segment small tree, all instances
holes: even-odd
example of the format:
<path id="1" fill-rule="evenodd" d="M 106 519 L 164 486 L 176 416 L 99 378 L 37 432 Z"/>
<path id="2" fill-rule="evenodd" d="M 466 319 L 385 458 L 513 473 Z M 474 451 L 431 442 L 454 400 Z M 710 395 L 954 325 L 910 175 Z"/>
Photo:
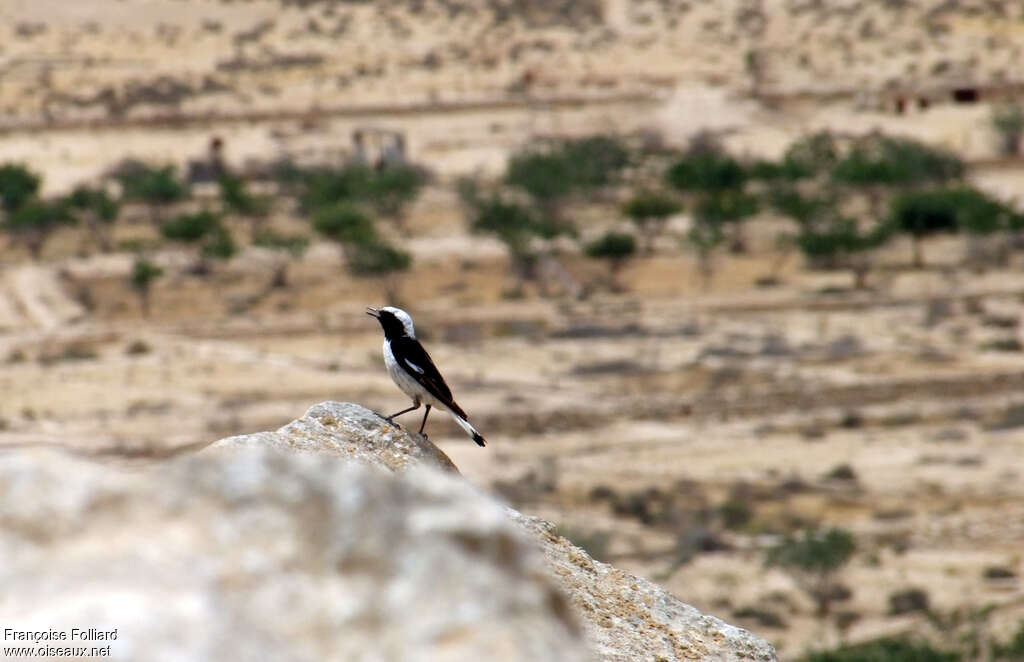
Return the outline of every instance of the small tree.
<path id="1" fill-rule="evenodd" d="M 370 244 L 377 239 L 376 230 L 370 217 L 359 208 L 349 203 L 341 202 L 320 209 L 313 215 L 313 227 L 320 234 L 339 245 L 343 258 L 347 263 L 352 261 L 353 246 Z"/>
<path id="2" fill-rule="evenodd" d="M 534 149 L 513 155 L 506 166 L 505 183 L 528 193 L 541 210 L 541 215 L 556 225 L 562 225 L 561 206 L 570 194 L 598 189 L 612 183 L 618 174 L 628 164 L 628 152 L 619 141 L 610 137 L 596 136 L 579 140 L 569 140 L 548 145 L 546 149 Z"/>
<path id="3" fill-rule="evenodd" d="M 796 237 L 797 244 L 811 265 L 818 268 L 848 268 L 854 273 L 854 288 L 859 289 L 866 287 L 866 278 L 872 265 L 870 253 L 885 243 L 891 236 L 888 225 L 880 224 L 869 230 L 862 229 L 856 219 L 833 213 L 823 219 L 804 224 Z"/>
<path id="4" fill-rule="evenodd" d="M 470 227 L 473 233 L 492 234 L 504 243 L 508 252 L 512 270 L 517 279 L 517 291 L 521 295 L 526 282 L 537 278 L 536 268 L 538 256 L 533 246 L 533 239 L 536 235 L 539 222 L 534 214 L 529 208 L 514 202 L 508 202 L 495 195 L 489 198 L 477 201 Z"/>
<path id="5" fill-rule="evenodd" d="M 206 209 L 192 214 L 181 214 L 163 224 L 161 228 L 162 235 L 167 239 L 198 248 L 198 259 L 190 271 L 199 276 L 210 274 L 209 258 L 219 258 L 226 254 L 233 254 L 234 248 L 230 236 L 222 226 L 220 215 Z"/>
<path id="6" fill-rule="evenodd" d="M 1024 134 L 1024 110 L 1015 102 L 998 108 L 994 109 L 991 119 L 992 125 L 999 135 L 1000 139 L 1000 148 L 1003 155 L 1013 157 L 1019 153 L 1021 139 Z"/>
<path id="7" fill-rule="evenodd" d="M 110 235 L 113 224 L 117 221 L 120 210 L 120 203 L 101 188 L 93 188 L 86 186 L 77 186 L 68 198 L 71 209 L 83 220 L 96 245 L 104 252 L 108 252 L 113 248 Z"/>
<path id="8" fill-rule="evenodd" d="M 175 167 L 170 165 L 156 169 L 140 162 L 128 162 L 115 175 L 122 185 L 122 198 L 142 202 L 150 206 L 153 223 L 158 227 L 163 223 L 163 211 L 176 203 L 188 198 L 190 193 L 186 184 L 179 178 Z"/>
<path id="9" fill-rule="evenodd" d="M 964 187 L 949 191 L 950 202 L 956 207 L 958 227 L 966 235 L 968 243 L 968 260 L 978 267 L 984 267 L 993 257 L 998 264 L 1005 265 L 1009 257 L 1008 246 L 1002 241 L 995 251 L 985 245 L 985 240 L 999 232 L 1011 230 L 1016 220 L 1017 215 L 1015 211 L 999 201 L 974 188 Z"/>
<path id="10" fill-rule="evenodd" d="M 926 184 L 943 183 L 959 179 L 965 171 L 964 163 L 954 154 L 912 140 L 875 134 L 864 138 L 833 166 L 831 173 L 833 181 L 840 184 L 854 186 L 917 186 Z"/>
<path id="11" fill-rule="evenodd" d="M 222 262 L 226 262 L 236 255 L 239 250 L 233 237 L 226 227 L 218 223 L 200 247 L 200 260 L 207 260 L 200 268 L 200 273 L 209 273 L 208 259 Z"/>
<path id="12" fill-rule="evenodd" d="M 683 156 L 668 168 L 665 175 L 667 182 L 678 190 L 708 193 L 742 188 L 748 178 L 748 174 L 742 165 L 732 157 L 712 151 L 697 151 Z"/>
<path id="13" fill-rule="evenodd" d="M 618 275 L 626 261 L 635 255 L 637 249 L 635 238 L 630 234 L 608 232 L 585 247 L 586 256 L 596 259 L 602 259 L 608 262 L 610 271 L 609 278 L 610 286 L 613 291 L 619 291 L 623 289 L 618 280 Z"/>
<path id="14" fill-rule="evenodd" d="M 134 263 L 129 278 L 129 283 L 139 298 L 140 307 L 143 317 L 148 318 L 150 313 L 150 303 L 152 284 L 164 273 L 161 268 L 143 257 L 137 257 Z"/>
<path id="15" fill-rule="evenodd" d="M 644 253 L 649 254 L 654 253 L 654 242 L 656 237 L 661 234 L 667 219 L 681 210 L 681 204 L 674 199 L 664 194 L 648 190 L 644 190 L 635 194 L 623 207 L 623 213 L 630 218 L 645 238 L 645 244 Z"/>
<path id="16" fill-rule="evenodd" d="M 41 182 L 41 178 L 26 167 L 15 163 L 0 164 L 0 206 L 8 213 L 17 209 L 34 197 L 38 192 Z"/>
<path id="17" fill-rule="evenodd" d="M 74 222 L 74 216 L 70 213 L 67 201 L 63 199 L 47 200 L 32 199 L 24 202 L 17 208 L 7 213 L 3 228 L 11 235 L 12 240 L 25 246 L 34 260 L 38 261 L 41 256 L 42 250 L 48 238 L 60 227 Z"/>
<path id="18" fill-rule="evenodd" d="M 368 183 L 367 198 L 382 215 L 392 219 L 399 230 L 404 230 L 404 210 L 418 195 L 427 180 L 427 172 L 421 168 L 412 165 L 394 164 L 377 171 Z"/>
<path id="19" fill-rule="evenodd" d="M 898 196 L 891 201 L 888 223 L 896 231 L 909 235 L 913 243 L 913 264 L 915 268 L 923 268 L 925 263 L 922 242 L 925 238 L 936 234 L 956 232 L 959 226 L 958 218 L 957 201 L 945 190 L 912 192 Z"/>
<path id="20" fill-rule="evenodd" d="M 840 148 L 834 136 L 825 130 L 804 137 L 791 144 L 784 155 L 783 160 L 787 170 L 795 174 L 800 174 L 795 179 L 812 176 L 816 174 L 830 171 L 840 159 Z"/>
<path id="21" fill-rule="evenodd" d="M 742 230 L 744 221 L 759 212 L 759 203 L 757 197 L 738 190 L 719 190 L 703 197 L 697 202 L 697 216 L 705 221 L 724 228 L 731 228 L 730 250 L 735 253 L 745 252 L 746 246 Z"/>
<path id="22" fill-rule="evenodd" d="M 270 209 L 270 201 L 268 197 L 252 194 L 243 178 L 226 173 L 218 180 L 218 184 L 221 202 L 225 210 L 248 220 L 251 227 L 251 232 L 254 236 L 262 229 Z"/>
<path id="23" fill-rule="evenodd" d="M 290 235 L 280 234 L 269 229 L 257 233 L 253 239 L 253 244 L 269 249 L 282 256 L 275 266 L 269 288 L 285 288 L 289 286 L 288 269 L 290 262 L 298 260 L 306 253 L 310 242 L 308 237 L 301 235 Z"/>
<path id="24" fill-rule="evenodd" d="M 686 244 L 696 252 L 698 273 L 700 274 L 703 288 L 706 289 L 710 287 L 714 272 L 714 254 L 724 241 L 724 236 L 720 225 L 712 221 L 698 217 L 694 222 L 684 240 Z"/>
<path id="25" fill-rule="evenodd" d="M 834 595 L 836 576 L 852 557 L 856 549 L 855 539 L 852 533 L 837 527 L 819 531 L 806 530 L 803 536 L 798 538 L 787 537 L 768 550 L 765 557 L 765 563 L 767 567 L 777 566 L 789 572 L 801 587 L 815 602 L 818 615 L 823 619 L 828 616 Z"/>

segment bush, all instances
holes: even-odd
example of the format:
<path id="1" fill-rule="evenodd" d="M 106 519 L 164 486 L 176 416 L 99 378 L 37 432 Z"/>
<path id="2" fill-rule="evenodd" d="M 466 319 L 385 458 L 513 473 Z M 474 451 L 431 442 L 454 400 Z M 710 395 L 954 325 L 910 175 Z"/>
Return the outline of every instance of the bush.
<path id="1" fill-rule="evenodd" d="M 768 200 L 772 207 L 781 214 L 793 219 L 799 223 L 804 224 L 825 215 L 826 211 L 835 207 L 837 201 L 833 198 L 825 195 L 805 196 L 792 187 L 778 187 L 771 190 L 768 195 Z"/>
<path id="2" fill-rule="evenodd" d="M 10 212 L 21 207 L 25 203 L 36 195 L 41 183 L 41 178 L 23 165 L 11 163 L 0 164 L 0 204 L 6 212 Z"/>
<path id="3" fill-rule="evenodd" d="M 135 260 L 129 278 L 129 283 L 138 296 L 143 315 L 148 317 L 150 308 L 150 292 L 153 284 L 163 273 L 163 269 L 144 258 L 140 257 Z"/>
<path id="4" fill-rule="evenodd" d="M 316 231 L 329 239 L 343 244 L 348 243 L 366 243 L 376 239 L 376 231 L 370 217 L 357 207 L 347 202 L 339 202 L 320 209 L 313 215 L 313 226 Z"/>
<path id="5" fill-rule="evenodd" d="M 623 207 L 623 213 L 640 226 L 653 219 L 663 219 L 678 213 L 681 209 L 679 202 L 663 194 L 650 191 L 642 191 L 635 194 Z"/>
<path id="6" fill-rule="evenodd" d="M 787 164 L 787 168 L 795 172 L 805 172 L 809 175 L 830 171 L 838 162 L 840 155 L 840 151 L 835 139 L 829 132 L 823 131 L 803 137 L 790 145 L 783 158 L 783 163 Z"/>
<path id="7" fill-rule="evenodd" d="M 960 178 L 966 170 L 963 162 L 953 154 L 912 140 L 878 135 L 873 135 L 863 140 L 832 166 L 831 175 L 834 182 L 852 186 L 905 186 L 918 185 L 930 182 L 941 183 Z"/>
<path id="8" fill-rule="evenodd" d="M 365 276 L 384 275 L 408 270 L 412 261 L 411 255 L 378 239 L 356 243 L 348 253 L 349 260 L 348 265 L 351 272 L 357 275 Z"/>
<path id="9" fill-rule="evenodd" d="M 220 216 L 212 211 L 204 210 L 195 213 L 181 214 L 162 225 L 161 234 L 167 239 L 184 243 L 195 243 L 214 232 L 220 225 Z"/>
<path id="10" fill-rule="evenodd" d="M 759 203 L 757 197 L 740 191 L 720 191 L 702 198 L 697 204 L 696 213 L 702 220 L 714 223 L 735 223 L 757 213 L 759 209 Z"/>
<path id="11" fill-rule="evenodd" d="M 587 245 L 585 249 L 586 255 L 592 258 L 609 260 L 613 264 L 619 264 L 636 253 L 636 242 L 633 235 L 623 233 L 609 232 Z"/>
<path id="12" fill-rule="evenodd" d="M 852 557 L 856 549 L 856 543 L 852 533 L 837 527 L 818 531 L 807 530 L 801 538 L 786 537 L 765 553 L 765 566 L 776 566 L 788 570 L 816 603 L 819 615 L 824 616 L 828 614 L 831 602 L 839 597 L 835 590 L 834 576 Z"/>
<path id="13" fill-rule="evenodd" d="M 693 191 L 714 192 L 742 188 L 748 176 L 742 165 L 731 157 L 712 152 L 701 152 L 682 157 L 669 167 L 665 175 L 666 181 L 675 188 L 685 191 Z"/>
<path id="14" fill-rule="evenodd" d="M 158 206 L 167 205 L 186 199 L 189 194 L 188 186 L 178 178 L 176 168 L 172 165 L 155 168 L 139 162 L 130 162 L 123 164 L 115 175 L 122 187 L 122 195 L 124 199 L 141 201 Z"/>
<path id="15" fill-rule="evenodd" d="M 855 219 L 832 213 L 824 219 L 803 224 L 795 239 L 797 245 L 806 258 L 813 266 L 830 268 L 844 267 L 853 269 L 856 277 L 855 287 L 863 287 L 870 264 L 862 256 L 879 247 L 889 240 L 891 236 L 890 226 L 883 224 L 878 225 L 871 229 L 862 229 Z"/>
<path id="16" fill-rule="evenodd" d="M 87 211 L 93 213 L 98 221 L 105 223 L 110 223 L 116 220 L 120 210 L 120 203 L 101 188 L 93 188 L 86 186 L 77 186 L 68 197 L 68 203 L 74 210 Z"/>
<path id="17" fill-rule="evenodd" d="M 24 202 L 17 208 L 7 213 L 3 228 L 12 236 L 13 240 L 25 245 L 34 259 L 39 259 L 44 244 L 52 232 L 62 225 L 73 223 L 74 219 L 67 201 L 62 199 L 50 200 L 31 199 Z"/>
<path id="18" fill-rule="evenodd" d="M 202 257 L 224 261 L 228 260 L 234 256 L 238 250 L 237 245 L 229 231 L 221 225 L 218 225 L 203 244 L 201 248 L 201 253 Z"/>
<path id="19" fill-rule="evenodd" d="M 255 234 L 252 241 L 253 245 L 287 253 L 291 256 L 296 258 L 302 256 L 308 248 L 310 243 L 309 237 L 302 235 L 288 235 L 279 233 L 273 230 L 268 229 L 259 232 Z"/>
<path id="20" fill-rule="evenodd" d="M 803 538 L 786 538 L 769 550 L 766 556 L 766 565 L 797 569 L 804 572 L 817 573 L 832 572 L 843 566 L 852 556 L 856 548 L 855 539 L 851 533 L 842 529 L 831 528 L 823 531 L 805 531 Z"/>
<path id="21" fill-rule="evenodd" d="M 751 179 L 771 182 L 776 181 L 793 181 L 810 177 L 813 173 L 809 167 L 796 161 L 785 159 L 778 162 L 758 160 L 749 166 L 748 173 Z"/>
<path id="22" fill-rule="evenodd" d="M 218 184 L 221 201 L 226 209 L 241 216 L 256 219 L 264 217 L 269 212 L 269 198 L 253 195 L 248 189 L 246 182 L 242 178 L 231 175 L 224 175 L 218 180 Z"/>

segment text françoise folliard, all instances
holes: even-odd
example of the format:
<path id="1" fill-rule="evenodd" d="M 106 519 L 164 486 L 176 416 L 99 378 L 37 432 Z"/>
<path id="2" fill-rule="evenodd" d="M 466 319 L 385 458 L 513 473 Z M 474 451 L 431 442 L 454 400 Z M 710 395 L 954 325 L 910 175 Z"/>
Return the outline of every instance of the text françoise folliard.
<path id="1" fill-rule="evenodd" d="M 64 630 L 59 630 L 51 628 L 44 630 L 20 630 L 12 628 L 4 628 L 4 640 L 8 641 L 35 642 L 33 643 L 56 641 L 112 641 L 117 640 L 118 632 L 116 628 L 112 630 L 102 630 L 95 628 L 72 628 Z"/>

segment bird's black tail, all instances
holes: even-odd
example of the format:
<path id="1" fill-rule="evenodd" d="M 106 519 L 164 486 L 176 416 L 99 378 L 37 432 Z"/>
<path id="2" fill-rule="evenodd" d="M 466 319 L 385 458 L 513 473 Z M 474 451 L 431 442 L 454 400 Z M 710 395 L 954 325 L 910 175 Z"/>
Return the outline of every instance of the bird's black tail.
<path id="1" fill-rule="evenodd" d="M 483 436 L 471 425 L 467 419 L 459 415 L 454 412 L 450 412 L 455 421 L 470 435 L 476 444 L 482 447 L 486 446 L 486 442 Z"/>

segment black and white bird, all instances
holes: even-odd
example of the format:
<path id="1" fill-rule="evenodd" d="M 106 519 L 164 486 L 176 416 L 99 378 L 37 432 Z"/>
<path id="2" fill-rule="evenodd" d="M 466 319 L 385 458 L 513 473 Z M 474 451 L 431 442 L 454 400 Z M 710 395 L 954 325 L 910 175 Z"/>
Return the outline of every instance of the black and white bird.
<path id="1" fill-rule="evenodd" d="M 485 446 L 485 438 L 468 422 L 468 416 L 454 400 L 450 389 L 427 352 L 416 338 L 412 319 L 406 311 L 393 307 L 367 308 L 367 314 L 379 320 L 384 332 L 383 354 L 388 373 L 398 387 L 412 399 L 413 406 L 386 417 L 389 423 L 396 416 L 418 409 L 422 403 L 427 406 L 419 431 L 421 436 L 432 406 L 448 411 L 454 419 L 472 438 L 480 447 Z"/>

